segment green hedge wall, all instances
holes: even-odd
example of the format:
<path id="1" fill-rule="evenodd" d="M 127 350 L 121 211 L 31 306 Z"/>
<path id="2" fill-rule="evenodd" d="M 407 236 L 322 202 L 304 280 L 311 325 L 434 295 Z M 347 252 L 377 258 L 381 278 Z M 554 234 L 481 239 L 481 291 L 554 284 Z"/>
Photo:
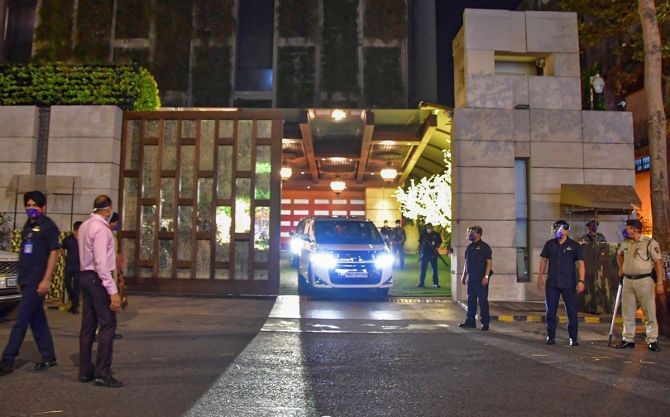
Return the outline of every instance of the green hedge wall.
<path id="1" fill-rule="evenodd" d="M 34 58 L 39 61 L 64 61 L 69 59 L 72 53 L 71 45 L 72 23 L 72 19 L 67 17 L 72 16 L 73 4 L 73 0 L 42 0 L 39 10 L 39 24 L 36 29 L 35 33 L 36 47 Z"/>
<path id="2" fill-rule="evenodd" d="M 0 65 L 0 105 L 117 105 L 122 108 L 143 111 L 156 110 L 160 105 L 157 86 L 151 74 L 145 68 L 134 66 L 101 66 L 67 65 L 58 63 L 43 65 Z"/>
<path id="3" fill-rule="evenodd" d="M 315 47 L 296 47 L 288 46 L 278 48 L 277 69 L 277 107 L 310 107 L 314 105 L 315 83 L 315 75 L 316 71 L 315 64 Z"/>
<path id="4" fill-rule="evenodd" d="M 209 39 L 214 39 L 220 42 L 227 42 L 234 33 L 236 24 L 235 18 L 233 15 L 233 8 L 235 4 L 235 0 L 194 0 L 197 7 L 197 18 L 198 26 L 197 35 L 202 38 Z"/>
<path id="5" fill-rule="evenodd" d="M 278 28 L 279 36 L 285 38 L 291 38 L 296 37 L 301 38 L 314 39 L 316 34 L 317 25 L 319 21 L 318 10 L 318 2 L 313 0 L 280 0 L 278 7 Z"/>
<path id="6" fill-rule="evenodd" d="M 326 92 L 342 92 L 350 96 L 350 101 L 356 101 L 351 96 L 359 93 L 358 76 L 358 37 L 357 33 L 358 19 L 358 0 L 323 0 L 323 17 L 321 63 L 321 88 Z M 326 100 L 323 104 L 335 104 Z"/>
<path id="7" fill-rule="evenodd" d="M 397 108 L 406 106 L 405 99 L 405 89 L 400 66 L 400 56 L 401 52 L 400 48 L 372 47 L 364 48 L 364 75 L 365 95 L 368 106 L 379 108 Z"/>

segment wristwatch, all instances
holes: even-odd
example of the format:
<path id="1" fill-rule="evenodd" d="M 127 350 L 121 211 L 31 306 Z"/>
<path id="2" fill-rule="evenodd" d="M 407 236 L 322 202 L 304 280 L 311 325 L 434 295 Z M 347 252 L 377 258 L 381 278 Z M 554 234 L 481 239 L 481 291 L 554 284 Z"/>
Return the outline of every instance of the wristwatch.
<path id="1" fill-rule="evenodd" d="M 585 280 L 578 280 L 578 284 L 579 283 L 585 284 Z"/>
<path id="2" fill-rule="evenodd" d="M 489 275 L 485 275 L 484 277 L 485 279 L 489 279 Z"/>

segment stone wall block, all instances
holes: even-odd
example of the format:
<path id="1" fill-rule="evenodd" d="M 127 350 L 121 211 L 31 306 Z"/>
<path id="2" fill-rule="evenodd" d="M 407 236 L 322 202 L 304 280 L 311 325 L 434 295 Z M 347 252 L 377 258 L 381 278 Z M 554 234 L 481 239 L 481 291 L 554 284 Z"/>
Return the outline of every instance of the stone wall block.
<path id="1" fill-rule="evenodd" d="M 560 194 L 544 194 L 534 193 L 531 195 L 530 214 L 530 218 L 537 220 L 547 220 L 554 221 L 560 217 Z"/>
<path id="2" fill-rule="evenodd" d="M 56 137 L 50 139 L 49 143 L 48 158 L 49 162 L 87 162 L 94 163 L 101 162 L 105 163 L 110 161 L 118 165 L 120 163 L 121 141 L 116 138 L 111 137 L 105 138 L 101 137 L 91 138 L 80 138 L 82 137 L 70 138 Z"/>
<path id="3" fill-rule="evenodd" d="M 579 53 L 552 53 L 547 58 L 548 75 L 559 77 L 580 77 L 580 70 Z"/>
<path id="4" fill-rule="evenodd" d="M 515 248 L 514 238 L 516 230 L 516 221 L 512 220 L 480 220 L 476 221 L 459 219 L 452 223 L 452 232 L 454 241 L 452 243 L 455 249 L 459 245 L 464 249 L 469 243 L 465 238 L 467 229 L 474 225 L 482 226 L 484 239 L 487 243 L 493 247 L 504 248 L 502 247 Z"/>
<path id="5" fill-rule="evenodd" d="M 584 184 L 591 184 L 616 185 L 626 185 L 635 186 L 635 172 L 631 169 L 589 169 L 589 160 L 588 156 L 585 156 L 585 162 L 586 166 L 584 170 Z"/>
<path id="6" fill-rule="evenodd" d="M 29 175 L 34 174 L 34 164 L 30 162 L 2 162 L 0 165 L 0 187 L 9 187 L 14 176 L 17 175 Z M 11 198 L 13 199 L 13 195 Z"/>
<path id="7" fill-rule="evenodd" d="M 452 143 L 452 158 L 454 166 L 489 167 L 493 166 L 500 167 L 514 167 L 514 142 L 476 141 L 470 141 L 454 140 Z"/>
<path id="8" fill-rule="evenodd" d="M 0 164 L 16 162 L 24 162 L 33 163 L 36 161 L 37 145 L 37 137 L 0 137 L 0 146 L 2 150 L 0 154 Z"/>
<path id="9" fill-rule="evenodd" d="M 525 296 L 524 292 L 525 286 L 523 283 L 517 283 L 516 274 L 508 275 L 499 274 L 496 272 L 495 276 L 491 279 L 489 291 L 489 301 L 525 301 Z"/>
<path id="10" fill-rule="evenodd" d="M 0 106 L 0 138 L 36 138 L 38 135 L 38 125 L 39 121 L 38 110 L 37 106 Z"/>
<path id="11" fill-rule="evenodd" d="M 458 108 L 454 110 L 453 132 L 453 136 L 461 140 L 504 141 L 510 141 L 514 140 L 514 124 L 513 113 L 511 110 L 495 109 L 488 109 Z"/>
<path id="12" fill-rule="evenodd" d="M 50 138 L 60 137 L 71 138 L 84 138 L 107 137 L 121 138 L 121 134 L 123 113 L 121 109 L 115 106 L 51 106 L 50 133 Z"/>
<path id="13" fill-rule="evenodd" d="M 509 51 L 513 48 L 512 35 L 512 22 L 509 11 L 499 10 L 473 9 L 466 9 L 463 14 L 464 44 L 466 50 L 474 49 L 477 50 L 492 49 L 498 51 Z"/>
<path id="14" fill-rule="evenodd" d="M 584 155 L 583 150 L 584 145 L 580 143 L 574 143 L 569 145 L 559 142 L 531 142 L 531 163 L 533 167 L 560 168 L 583 168 L 584 163 L 583 160 Z"/>
<path id="15" fill-rule="evenodd" d="M 465 74 L 470 75 L 495 75 L 494 54 L 494 50 L 468 50 L 465 55 Z"/>
<path id="16" fill-rule="evenodd" d="M 515 220 L 515 194 L 495 194 L 465 193 L 458 193 L 454 199 L 453 205 L 458 205 L 459 218 L 463 221 L 474 220 L 472 221 L 495 220 Z"/>
<path id="17" fill-rule="evenodd" d="M 452 187 L 461 192 L 474 193 L 509 193 L 514 194 L 515 190 L 515 172 L 514 168 L 506 167 L 473 167 L 463 166 L 461 167 L 455 167 L 458 171 L 458 175 L 452 175 Z M 456 172 L 456 169 L 451 170 Z"/>
<path id="18" fill-rule="evenodd" d="M 541 53 L 552 52 L 560 52 L 579 53 L 579 49 L 577 19 L 577 14 L 566 12 L 562 13 L 556 12 L 546 12 L 526 11 L 526 28 L 527 52 L 537 52 Z"/>
<path id="19" fill-rule="evenodd" d="M 531 141 L 570 142 L 582 142 L 581 116 L 581 111 L 573 110 L 554 110 L 530 109 L 530 133 Z"/>
<path id="20" fill-rule="evenodd" d="M 92 188 L 108 189 L 119 190 L 119 166 L 112 163 L 98 163 L 94 164 L 88 163 L 76 163 L 72 162 L 68 163 L 50 162 L 47 167 L 47 175 L 72 176 L 81 177 L 81 189 Z"/>
<path id="21" fill-rule="evenodd" d="M 530 185 L 531 193 L 548 194 L 560 194 L 561 184 L 584 184 L 584 169 L 554 168 L 536 168 L 534 167 L 530 169 Z"/>
<path id="22" fill-rule="evenodd" d="M 507 80 L 505 76 L 493 75 L 481 75 L 477 76 L 466 76 L 466 107 L 485 108 L 510 109 L 514 108 L 514 85 Z"/>
<path id="23" fill-rule="evenodd" d="M 581 89 L 579 77 L 558 77 L 530 76 L 529 81 L 530 109 L 575 110 L 581 110 Z"/>
<path id="24" fill-rule="evenodd" d="M 514 128 L 513 137 L 515 141 L 526 142 L 530 141 L 530 114 L 529 110 L 513 110 L 513 118 Z"/>
<path id="25" fill-rule="evenodd" d="M 585 165 L 591 168 L 618 169 L 634 169 L 634 151 L 633 144 L 615 144 L 593 143 L 584 143 L 584 153 Z"/>
<path id="26" fill-rule="evenodd" d="M 619 144 L 629 144 L 633 143 L 633 124 L 632 113 L 628 112 L 592 111 L 582 111 L 583 129 L 583 137 L 585 142 Z"/>

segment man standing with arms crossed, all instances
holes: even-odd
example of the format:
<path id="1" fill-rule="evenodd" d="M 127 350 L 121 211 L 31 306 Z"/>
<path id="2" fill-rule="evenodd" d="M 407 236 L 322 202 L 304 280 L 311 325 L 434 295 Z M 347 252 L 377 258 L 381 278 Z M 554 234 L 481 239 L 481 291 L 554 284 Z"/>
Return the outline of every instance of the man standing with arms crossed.
<path id="1" fill-rule="evenodd" d="M 655 294 L 663 294 L 664 290 L 663 286 L 664 268 L 659 246 L 655 240 L 642 235 L 643 225 L 638 219 L 626 220 L 626 228 L 629 238 L 622 242 L 617 253 L 617 261 L 619 268 L 619 277 L 623 279 L 622 302 L 623 330 L 623 341 L 614 347 L 622 349 L 635 347 L 635 321 L 638 300 L 643 312 L 645 320 L 646 342 L 650 351 L 657 352 L 661 351 L 657 343 L 658 331 L 658 324 L 656 318 Z M 655 268 L 655 281 L 651 270 Z"/>
<path id="2" fill-rule="evenodd" d="M 120 308 L 121 302 L 117 287 L 112 275 L 116 265 L 115 241 L 108 224 L 113 212 L 111 199 L 105 195 L 100 195 L 94 199 L 94 210 L 90 217 L 79 228 L 79 250 L 81 269 L 79 276 L 80 286 L 84 301 L 80 337 L 80 355 L 79 380 L 84 383 L 93 380 L 96 385 L 114 388 L 122 387 L 123 383 L 113 377 L 111 367 L 113 352 L 113 343 L 116 326 L 116 313 Z M 98 323 L 100 326 L 96 364 L 91 364 L 92 348 Z"/>
<path id="3" fill-rule="evenodd" d="M 466 321 L 457 325 L 462 328 L 476 328 L 475 318 L 478 302 L 480 307 L 481 330 L 485 331 L 489 330 L 490 317 L 489 313 L 488 296 L 488 289 L 489 279 L 492 268 L 492 250 L 488 244 L 481 240 L 482 230 L 481 226 L 473 226 L 468 229 L 468 240 L 471 241 L 465 252 L 465 265 L 461 279 L 462 284 L 467 284 L 468 305 Z"/>
<path id="4" fill-rule="evenodd" d="M 557 322 L 557 313 L 559 298 L 563 297 L 568 320 L 569 346 L 579 346 L 578 339 L 577 293 L 582 293 L 585 288 L 585 267 L 583 254 L 580 245 L 575 241 L 569 238 L 569 224 L 562 219 L 554 223 L 551 230 L 554 237 L 546 242 L 541 253 L 537 283 L 539 290 L 544 284 L 544 274 L 548 264 L 549 267 L 545 293 L 546 319 L 547 336 L 546 345 L 554 345 Z M 575 272 L 576 263 L 579 275 L 578 281 Z"/>

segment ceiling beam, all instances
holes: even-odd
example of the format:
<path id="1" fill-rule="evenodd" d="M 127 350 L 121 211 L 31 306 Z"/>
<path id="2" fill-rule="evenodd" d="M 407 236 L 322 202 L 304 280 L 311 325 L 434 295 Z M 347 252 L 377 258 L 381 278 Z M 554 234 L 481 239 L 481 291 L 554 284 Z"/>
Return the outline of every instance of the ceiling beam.
<path id="1" fill-rule="evenodd" d="M 405 182 L 425 148 L 428 144 L 437 127 L 437 115 L 432 114 L 427 117 L 422 126 L 422 137 L 420 143 L 415 147 L 407 165 L 403 171 L 398 182 L 401 186 Z"/>
<path id="2" fill-rule="evenodd" d="M 366 169 L 371 146 L 371 143 L 374 131 L 374 114 L 368 110 L 365 113 L 365 124 L 363 130 L 361 147 L 360 160 L 357 168 L 356 179 L 356 183 L 361 183 Z"/>
<path id="3" fill-rule="evenodd" d="M 398 131 L 381 130 L 380 131 L 378 127 L 374 132 L 372 140 L 375 144 L 380 144 L 376 142 L 386 141 L 393 142 L 388 144 L 399 145 L 418 145 L 421 140 L 419 133 L 412 132 Z"/>
<path id="4" fill-rule="evenodd" d="M 309 119 L 306 111 L 301 113 L 301 119 L 299 125 L 303 140 L 303 144 L 309 170 L 311 174 L 313 183 L 318 183 L 319 178 L 317 165 L 315 160 L 313 140 L 311 128 L 309 124 Z"/>

